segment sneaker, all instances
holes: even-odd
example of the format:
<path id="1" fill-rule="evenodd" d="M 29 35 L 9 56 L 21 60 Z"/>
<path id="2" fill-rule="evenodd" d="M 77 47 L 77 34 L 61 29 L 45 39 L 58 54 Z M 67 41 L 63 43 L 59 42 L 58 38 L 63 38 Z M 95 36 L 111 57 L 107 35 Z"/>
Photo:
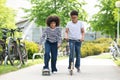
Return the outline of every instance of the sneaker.
<path id="1" fill-rule="evenodd" d="M 52 71 L 52 73 L 57 73 L 57 71 Z"/>
<path id="2" fill-rule="evenodd" d="M 43 71 L 51 71 L 48 69 L 43 69 Z"/>
<path id="3" fill-rule="evenodd" d="M 53 70 L 52 69 L 52 73 L 56 73 L 57 71 L 57 69 Z"/>
<path id="4" fill-rule="evenodd" d="M 77 72 L 80 72 L 80 68 L 77 68 Z"/>

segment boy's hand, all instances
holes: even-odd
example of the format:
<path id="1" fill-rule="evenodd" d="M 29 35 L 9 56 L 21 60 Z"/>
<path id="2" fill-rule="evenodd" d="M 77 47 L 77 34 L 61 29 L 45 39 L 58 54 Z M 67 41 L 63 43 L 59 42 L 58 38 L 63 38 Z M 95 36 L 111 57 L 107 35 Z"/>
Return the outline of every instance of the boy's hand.
<path id="1" fill-rule="evenodd" d="M 67 37 L 63 38 L 67 41 L 69 41 L 69 38 Z"/>
<path id="2" fill-rule="evenodd" d="M 83 42 L 84 40 L 84 38 L 81 38 L 80 41 Z"/>

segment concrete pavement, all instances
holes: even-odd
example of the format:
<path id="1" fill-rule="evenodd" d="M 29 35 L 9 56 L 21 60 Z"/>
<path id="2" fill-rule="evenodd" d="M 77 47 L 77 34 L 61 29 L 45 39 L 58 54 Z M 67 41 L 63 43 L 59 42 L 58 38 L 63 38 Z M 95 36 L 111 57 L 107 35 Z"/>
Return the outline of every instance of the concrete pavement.
<path id="1" fill-rule="evenodd" d="M 57 63 L 58 71 L 57 73 L 51 74 L 51 76 L 42 76 L 41 73 L 42 68 L 43 64 L 40 64 L 26 68 L 13 72 L 11 72 L 7 74 L 2 75 L 0 76 L 0 80 L 120 80 L 120 67 L 116 66 L 113 62 L 112 60 L 108 59 L 99 59 L 88 57 L 86 58 L 82 58 L 81 61 L 81 72 L 79 73 L 78 74 L 75 68 L 74 71 L 74 75 L 70 76 L 67 68 L 68 66 L 68 59 L 67 59 L 60 61 Z"/>

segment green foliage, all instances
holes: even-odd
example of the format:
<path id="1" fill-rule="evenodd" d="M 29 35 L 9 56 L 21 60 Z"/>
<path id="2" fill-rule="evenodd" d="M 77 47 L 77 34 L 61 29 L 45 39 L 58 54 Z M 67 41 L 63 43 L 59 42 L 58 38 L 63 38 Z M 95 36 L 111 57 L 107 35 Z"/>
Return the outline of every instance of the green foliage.
<path id="1" fill-rule="evenodd" d="M 0 0 L 0 28 L 4 28 L 2 27 L 9 28 L 15 28 L 15 20 L 14 15 L 15 17 L 14 11 L 10 8 L 6 7 L 5 2 L 6 4 L 6 0 Z M 1 34 L 1 31 L 0 33 Z M 1 38 L 1 35 L 0 36 Z"/>
<path id="2" fill-rule="evenodd" d="M 0 3 L 0 27 L 5 27 L 10 28 L 11 27 L 15 27 L 15 22 L 14 18 L 15 14 L 14 16 L 14 11 L 11 9 L 5 6 L 5 4 L 6 0 L 1 0 Z"/>
<path id="3" fill-rule="evenodd" d="M 108 44 L 112 42 L 112 39 L 110 38 L 99 38 L 94 41 L 92 42 L 99 43 L 107 43 Z"/>
<path id="4" fill-rule="evenodd" d="M 120 66 L 120 58 L 119 60 L 115 60 L 114 62 L 119 66 Z"/>
<path id="5" fill-rule="evenodd" d="M 110 41 L 111 43 L 112 39 L 104 38 L 100 38 L 96 40 L 91 42 L 84 42 L 81 48 L 81 57 L 91 56 L 92 55 L 96 55 L 100 54 L 104 52 L 108 52 L 109 51 L 108 47 L 110 46 Z"/>
<path id="6" fill-rule="evenodd" d="M 118 0 L 98 0 L 99 2 L 100 3 L 95 6 L 100 8 L 98 9 L 100 9 L 98 13 L 94 15 L 90 21 L 91 27 L 92 27 L 94 31 L 100 31 L 104 34 L 107 34 L 113 36 L 111 37 L 116 37 L 117 27 L 116 28 L 117 24 L 117 17 L 118 17 L 117 13 L 118 11 L 116 7 L 115 6 L 115 2 Z"/>
<path id="7" fill-rule="evenodd" d="M 99 45 L 101 44 L 89 43 L 87 43 L 83 45 L 81 49 L 81 54 L 82 52 L 81 57 L 92 56 L 90 55 L 95 55 L 99 54 L 103 52 L 103 46 Z"/>
<path id="8" fill-rule="evenodd" d="M 56 15 L 60 17 L 61 22 L 61 26 L 65 26 L 68 21 L 70 20 L 69 16 L 69 12 L 70 14 L 71 10 L 75 10 L 79 11 L 79 17 L 80 19 L 85 21 L 87 16 L 87 12 L 86 14 L 85 10 L 83 10 L 82 6 L 86 4 L 85 3 L 84 1 L 79 2 L 81 1 L 75 0 L 31 0 L 32 5 L 33 5 L 31 9 L 27 10 L 29 9 L 23 9 L 27 12 L 29 12 L 31 13 L 27 16 L 29 16 L 31 20 L 35 19 L 35 21 L 39 27 L 39 25 L 44 26 L 45 26 L 45 22 L 47 17 L 51 15 Z"/>
<path id="9" fill-rule="evenodd" d="M 32 42 L 28 41 L 23 41 L 25 42 L 28 55 L 28 58 L 31 59 L 34 53 L 38 53 L 39 52 L 39 48 L 38 44 L 35 44 L 37 43 L 30 41 Z"/>

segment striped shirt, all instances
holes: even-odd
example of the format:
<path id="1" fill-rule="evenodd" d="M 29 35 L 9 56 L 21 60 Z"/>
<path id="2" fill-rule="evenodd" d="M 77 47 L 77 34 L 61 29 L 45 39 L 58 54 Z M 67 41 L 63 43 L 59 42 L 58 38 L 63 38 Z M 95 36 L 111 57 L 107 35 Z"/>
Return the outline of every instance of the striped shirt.
<path id="1" fill-rule="evenodd" d="M 62 41 L 61 32 L 61 28 L 57 27 L 54 29 L 49 28 L 51 27 L 47 27 L 43 33 L 41 39 L 40 40 L 40 44 L 41 44 L 46 40 L 50 41 L 52 43 L 56 42 L 61 43 Z"/>

